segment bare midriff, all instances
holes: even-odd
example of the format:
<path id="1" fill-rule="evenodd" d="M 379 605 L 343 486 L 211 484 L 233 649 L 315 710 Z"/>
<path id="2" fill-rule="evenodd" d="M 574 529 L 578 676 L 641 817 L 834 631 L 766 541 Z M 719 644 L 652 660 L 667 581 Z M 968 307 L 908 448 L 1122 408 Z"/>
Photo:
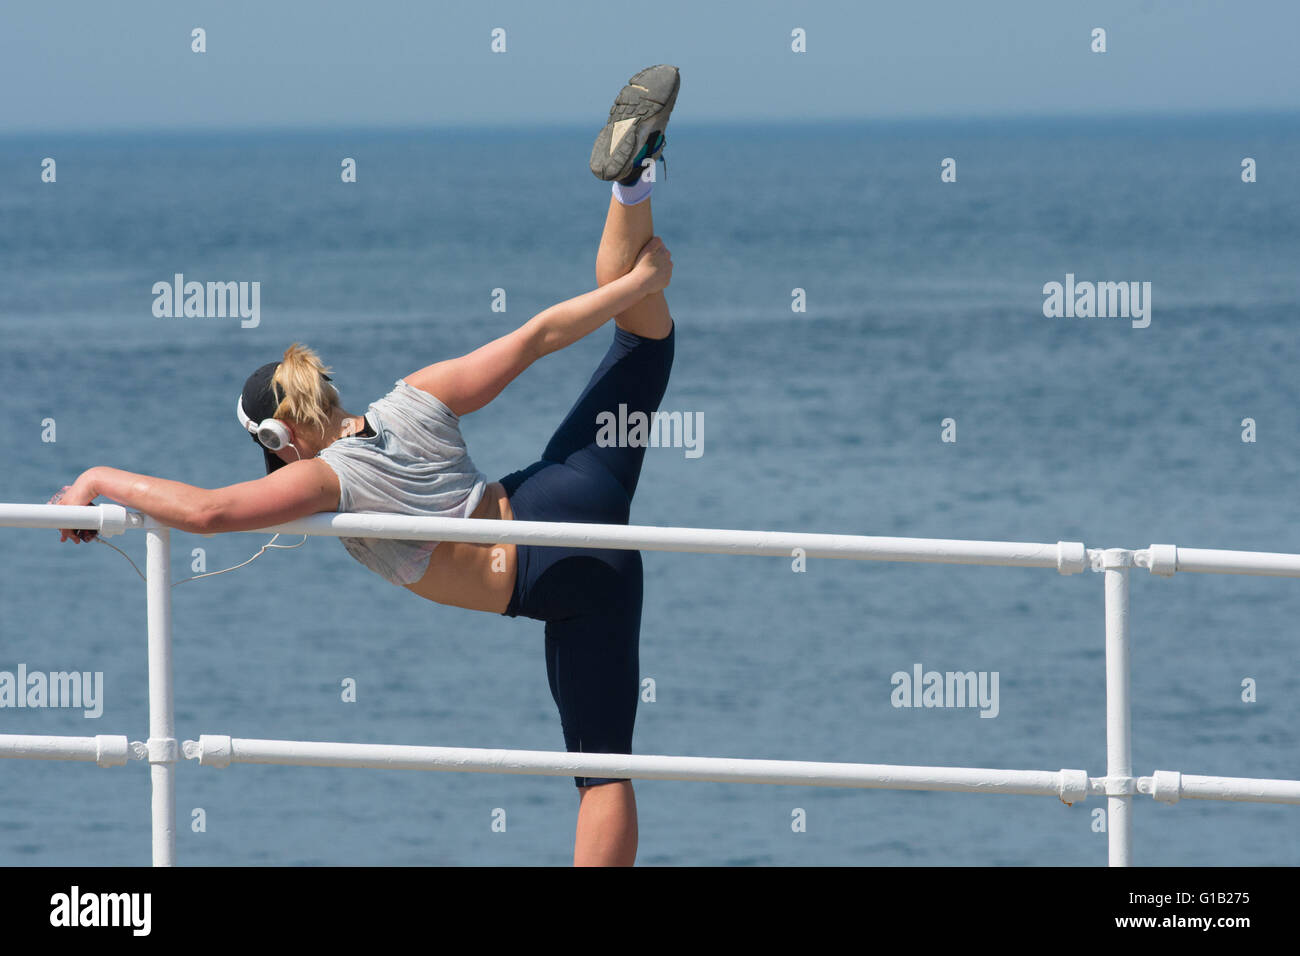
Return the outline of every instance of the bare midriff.
<path id="1" fill-rule="evenodd" d="M 516 570 L 516 545 L 507 543 L 483 544 L 447 541 L 439 543 L 433 551 L 426 571 L 422 578 L 406 587 L 415 593 L 436 603 L 501 614 L 507 609 L 514 589 Z M 513 520 L 513 513 L 503 486 L 498 481 L 487 485 L 482 498 L 470 518 Z"/>

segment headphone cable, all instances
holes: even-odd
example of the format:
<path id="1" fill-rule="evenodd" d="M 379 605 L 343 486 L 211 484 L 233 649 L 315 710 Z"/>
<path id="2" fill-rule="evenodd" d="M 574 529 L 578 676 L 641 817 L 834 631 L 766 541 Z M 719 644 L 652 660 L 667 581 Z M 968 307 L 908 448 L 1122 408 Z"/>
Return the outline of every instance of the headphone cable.
<path id="1" fill-rule="evenodd" d="M 304 534 L 301 541 L 292 545 L 278 545 L 273 543 L 281 534 L 277 533 L 251 557 L 245 561 L 229 568 L 199 574 L 171 583 L 171 587 L 201 578 L 229 572 L 245 566 L 263 554 L 268 548 L 281 549 L 295 549 L 305 544 L 308 536 Z M 141 579 L 147 581 L 146 577 L 126 552 L 114 545 L 106 541 L 102 537 L 96 536 L 94 540 L 106 545 L 119 553 L 128 561 Z"/>

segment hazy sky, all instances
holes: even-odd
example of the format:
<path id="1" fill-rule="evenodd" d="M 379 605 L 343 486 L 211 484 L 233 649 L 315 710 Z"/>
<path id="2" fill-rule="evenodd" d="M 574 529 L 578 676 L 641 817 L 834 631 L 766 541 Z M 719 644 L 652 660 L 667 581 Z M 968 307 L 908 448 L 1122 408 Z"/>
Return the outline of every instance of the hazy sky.
<path id="1" fill-rule="evenodd" d="M 0 131 L 199 127 L 586 123 L 606 110 L 619 84 L 643 65 L 677 63 L 688 91 L 675 115 L 695 120 L 1221 111 L 1300 109 L 1300 72 L 1294 47 L 1300 34 L 1300 3 L 1295 0 L 908 0 L 695 2 L 431 2 L 387 0 L 134 0 L 31 3 L 1 0 L 0 22 Z M 198 25 L 207 31 L 207 53 L 190 52 L 190 30 Z M 1090 52 L 1092 28 L 1106 28 L 1108 53 Z M 507 53 L 490 52 L 492 28 L 506 29 Z M 807 53 L 791 53 L 791 29 L 807 31 Z"/>

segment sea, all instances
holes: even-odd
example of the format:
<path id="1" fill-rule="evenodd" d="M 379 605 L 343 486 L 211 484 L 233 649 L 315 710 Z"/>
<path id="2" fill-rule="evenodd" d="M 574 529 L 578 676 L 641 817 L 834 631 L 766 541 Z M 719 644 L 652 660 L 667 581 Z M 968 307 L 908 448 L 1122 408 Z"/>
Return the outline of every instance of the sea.
<path id="1" fill-rule="evenodd" d="M 675 126 L 652 197 L 655 227 L 672 251 L 676 360 L 663 407 L 703 423 L 697 447 L 650 448 L 632 512 L 633 524 L 961 539 L 1300 552 L 1300 179 L 1300 116 L 1247 115 Z M 97 464 L 211 489 L 260 478 L 261 456 L 235 419 L 245 376 L 301 341 L 328 363 L 347 409 L 359 414 L 409 372 L 476 349 L 554 303 L 590 290 L 609 189 L 586 168 L 592 128 L 143 132 L 0 136 L 0 502 L 40 503 Z M 646 552 L 636 753 L 1106 773 L 1103 574 L 1031 569 Z M 175 734 L 563 751 L 545 670 L 542 623 L 431 604 L 369 572 L 331 538 L 173 588 Z M 238 765 L 216 770 L 185 759 L 176 774 L 179 865 L 563 865 L 571 861 L 578 796 L 571 777 Z M 1108 855 L 1104 800 L 645 780 L 636 784 L 640 865 L 1103 865 Z M 1151 573 L 1131 571 L 1133 771 L 1300 779 L 1300 582 L 1283 578 Z M 123 557 L 101 544 L 59 543 L 57 532 L 0 528 L 0 671 L 102 673 L 99 716 L 74 708 L 0 708 L 0 733 L 149 736 L 144 583 Z M 145 866 L 150 860 L 150 779 L 142 761 L 126 765 L 0 760 L 0 864 Z M 1300 841 L 1296 807 L 1187 800 L 1167 805 L 1136 798 L 1134 862 L 1144 865 L 1297 865 Z M 609 344 L 612 324 L 534 365 L 462 426 L 473 459 L 491 480 L 534 462 Z M 255 317 L 159 317 L 157 286 L 184 280 L 259 283 Z M 173 532 L 172 578 L 244 562 L 269 535 L 198 536 Z M 898 688 L 916 672 L 975 673 L 997 690 L 995 706 L 919 706 Z M 1144 316 L 1055 314 L 1049 288 L 1131 282 Z M 143 568 L 144 535 L 111 538 Z"/>

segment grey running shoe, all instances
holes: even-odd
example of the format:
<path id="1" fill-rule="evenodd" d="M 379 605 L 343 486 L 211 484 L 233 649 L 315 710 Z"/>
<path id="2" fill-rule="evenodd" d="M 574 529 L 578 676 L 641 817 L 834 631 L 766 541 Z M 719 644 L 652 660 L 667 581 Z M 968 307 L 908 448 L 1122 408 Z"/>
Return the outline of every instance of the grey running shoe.
<path id="1" fill-rule="evenodd" d="M 629 186 L 641 174 L 643 160 L 658 158 L 665 142 L 663 133 L 676 100 L 680 83 L 679 70 L 672 65 L 656 65 L 637 73 L 619 93 L 609 115 L 609 121 L 596 138 L 591 155 L 590 169 L 597 178 L 608 181 L 617 180 Z"/>

